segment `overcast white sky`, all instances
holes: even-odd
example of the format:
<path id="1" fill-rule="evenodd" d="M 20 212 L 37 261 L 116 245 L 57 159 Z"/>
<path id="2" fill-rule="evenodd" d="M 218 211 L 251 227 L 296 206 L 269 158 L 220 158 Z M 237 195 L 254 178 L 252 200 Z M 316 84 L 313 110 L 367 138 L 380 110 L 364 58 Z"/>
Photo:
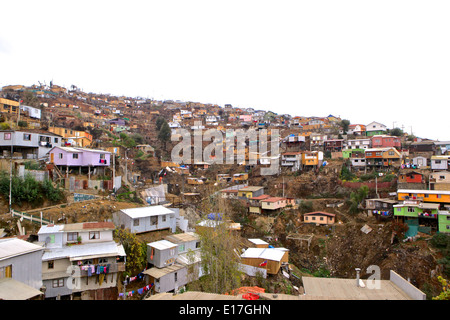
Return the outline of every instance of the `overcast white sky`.
<path id="1" fill-rule="evenodd" d="M 378 121 L 390 127 L 396 126 L 423 138 L 450 140 L 450 1 L 343 0 L 279 1 L 250 0 L 112 1 L 24 1 L 16 0 L 0 2 L 0 86 L 15 84 L 33 85 L 44 81 L 69 87 L 73 84 L 87 92 L 211 103 L 224 104 L 306 116 L 326 116 L 331 114 L 362 124 Z"/>

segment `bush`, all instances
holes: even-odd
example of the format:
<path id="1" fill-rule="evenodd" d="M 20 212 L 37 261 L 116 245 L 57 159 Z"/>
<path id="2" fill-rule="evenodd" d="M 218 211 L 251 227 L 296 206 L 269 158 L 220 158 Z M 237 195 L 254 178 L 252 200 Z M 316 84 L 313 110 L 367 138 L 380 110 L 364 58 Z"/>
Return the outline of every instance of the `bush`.
<path id="1" fill-rule="evenodd" d="M 434 247 L 440 249 L 444 249 L 448 247 L 449 247 L 450 240 L 450 236 L 446 234 L 440 233 L 438 233 L 434 235 L 430 241 L 430 244 Z"/>
<path id="2" fill-rule="evenodd" d="M 45 197 L 51 201 L 56 202 L 62 200 L 64 197 L 63 193 L 60 188 L 55 188 L 50 180 L 45 180 L 41 183 L 29 174 L 24 177 L 24 178 L 13 175 L 11 183 L 11 203 L 22 205 L 24 202 L 37 205 L 42 203 Z M 5 198 L 9 198 L 10 188 L 10 177 L 4 170 L 0 174 L 0 192 Z"/>

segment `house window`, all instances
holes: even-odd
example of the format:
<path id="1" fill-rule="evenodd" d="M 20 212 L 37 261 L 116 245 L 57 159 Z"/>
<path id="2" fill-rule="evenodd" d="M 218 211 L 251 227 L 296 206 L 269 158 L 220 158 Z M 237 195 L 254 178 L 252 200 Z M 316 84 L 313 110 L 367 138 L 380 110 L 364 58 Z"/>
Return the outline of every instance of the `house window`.
<path id="1" fill-rule="evenodd" d="M 67 241 L 77 241 L 78 233 L 79 232 L 71 232 L 67 233 Z"/>
<path id="2" fill-rule="evenodd" d="M 408 207 L 408 210 L 407 211 L 411 213 L 414 213 L 415 212 L 415 208 L 413 207 Z"/>
<path id="3" fill-rule="evenodd" d="M 196 249 L 199 248 L 200 248 L 200 243 L 198 240 L 196 243 Z M 448 216 L 447 218 L 449 218 Z"/>
<path id="4" fill-rule="evenodd" d="M 312 220 L 315 220 L 315 217 L 313 215 Z"/>
<path id="5" fill-rule="evenodd" d="M 50 260 L 49 262 L 48 260 L 48 269 L 54 269 L 54 260 Z"/>
<path id="6" fill-rule="evenodd" d="M 139 219 L 134 219 L 133 222 L 133 226 L 139 226 Z"/>
<path id="7" fill-rule="evenodd" d="M 163 215 L 162 218 L 162 222 L 166 222 L 167 218 L 167 216 Z"/>
<path id="8" fill-rule="evenodd" d="M 54 142 L 57 143 L 58 143 L 58 138 L 54 138 Z"/>
<path id="9" fill-rule="evenodd" d="M 185 244 L 180 244 L 179 247 L 179 252 L 184 252 L 185 250 Z"/>
<path id="10" fill-rule="evenodd" d="M 99 258 L 99 262 L 100 264 L 103 263 L 107 263 L 108 262 L 108 258 Z"/>
<path id="11" fill-rule="evenodd" d="M 440 195 L 439 193 L 437 196 L 438 199 L 441 199 L 442 197 L 441 193 Z"/>
<path id="12" fill-rule="evenodd" d="M 24 133 L 23 136 L 23 140 L 26 141 L 31 141 L 31 134 Z"/>
<path id="13" fill-rule="evenodd" d="M 89 265 L 93 264 L 93 260 L 91 259 L 86 259 L 88 260 L 84 260 L 82 264 L 85 265 Z"/>
<path id="14" fill-rule="evenodd" d="M 100 239 L 100 232 L 98 231 L 92 231 L 94 232 L 89 232 L 89 239 L 92 240 L 96 239 Z"/>
<path id="15" fill-rule="evenodd" d="M 175 271 L 174 275 L 174 279 L 176 283 L 178 280 L 177 274 Z"/>
<path id="16" fill-rule="evenodd" d="M 11 278 L 12 276 L 12 265 L 7 265 L 9 266 L 0 267 L 0 279 L 7 278 Z"/>
<path id="17" fill-rule="evenodd" d="M 401 208 L 397 208 L 397 212 L 401 212 Z"/>
<path id="18" fill-rule="evenodd" d="M 323 221 L 323 217 L 320 217 L 320 221 Z"/>
<path id="19" fill-rule="evenodd" d="M 100 159 L 105 159 L 105 154 L 101 153 L 103 154 L 100 154 Z"/>
<path id="20" fill-rule="evenodd" d="M 11 133 L 4 133 L 4 140 L 11 140 Z"/>
<path id="21" fill-rule="evenodd" d="M 60 279 L 54 279 L 52 282 L 52 286 L 53 288 L 62 287 L 64 286 L 64 279 L 62 278 Z"/>
<path id="22" fill-rule="evenodd" d="M 156 216 L 152 216 L 151 218 L 150 216 L 150 221 L 152 226 L 157 224 L 157 221 L 158 217 Z"/>
<path id="23" fill-rule="evenodd" d="M 59 159 L 63 159 L 63 153 L 59 153 Z"/>
<path id="24" fill-rule="evenodd" d="M 78 159 L 78 153 L 75 153 L 71 156 L 73 156 L 73 159 Z"/>

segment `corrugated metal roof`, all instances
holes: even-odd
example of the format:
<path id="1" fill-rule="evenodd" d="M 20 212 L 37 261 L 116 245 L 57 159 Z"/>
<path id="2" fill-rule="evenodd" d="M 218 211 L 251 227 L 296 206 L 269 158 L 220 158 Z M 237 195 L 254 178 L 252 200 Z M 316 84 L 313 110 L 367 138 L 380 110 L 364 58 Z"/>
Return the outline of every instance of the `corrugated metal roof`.
<path id="1" fill-rule="evenodd" d="M 0 240 L 0 260 L 6 259 L 20 255 L 44 249 L 43 247 L 26 241 L 15 238 L 4 239 Z"/>
<path id="2" fill-rule="evenodd" d="M 174 211 L 167 208 L 161 205 L 156 205 L 154 206 L 150 206 L 134 208 L 124 209 L 123 209 L 119 211 L 123 213 L 134 219 L 137 218 L 147 217 L 152 216 L 170 214 L 174 213 Z"/>
<path id="3" fill-rule="evenodd" d="M 251 242 L 258 245 L 264 245 L 268 244 L 267 242 L 261 239 L 247 239 Z"/>
<path id="4" fill-rule="evenodd" d="M 258 258 L 276 261 L 281 261 L 286 251 L 288 251 L 287 249 L 283 248 L 248 248 L 241 256 L 241 258 Z"/>
<path id="5" fill-rule="evenodd" d="M 146 270 L 142 272 L 142 273 L 153 277 L 157 279 L 161 278 L 163 276 L 177 271 L 181 269 L 185 268 L 185 266 L 180 264 L 175 263 L 173 265 L 162 268 L 158 268 L 154 267 Z"/>
<path id="6" fill-rule="evenodd" d="M 43 294 L 41 291 L 11 278 L 4 278 L 0 280 L 0 300 L 26 300 Z"/>
<path id="7" fill-rule="evenodd" d="M 163 250 L 172 248 L 177 247 L 177 244 L 175 244 L 169 241 L 165 240 L 158 240 L 160 241 L 151 242 L 153 243 L 148 243 L 147 245 L 159 250 Z"/>
<path id="8" fill-rule="evenodd" d="M 119 256 L 123 256 L 124 250 L 122 245 L 117 243 L 113 241 L 107 242 L 100 242 L 96 243 L 67 246 L 60 248 L 54 248 L 46 250 L 41 260 L 45 261 L 57 259 L 68 258 L 72 261 L 73 260 L 80 260 L 93 258 L 98 257 Z"/>

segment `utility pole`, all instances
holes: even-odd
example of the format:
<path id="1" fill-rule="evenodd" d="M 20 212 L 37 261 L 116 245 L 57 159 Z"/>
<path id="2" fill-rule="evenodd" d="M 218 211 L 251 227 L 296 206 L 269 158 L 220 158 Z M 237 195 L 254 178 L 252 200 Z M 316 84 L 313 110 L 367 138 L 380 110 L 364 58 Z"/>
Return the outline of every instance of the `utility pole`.
<path id="1" fill-rule="evenodd" d="M 10 176 L 9 195 L 9 211 L 11 215 L 12 213 L 12 180 L 13 162 L 12 160 L 13 156 L 13 131 L 11 131 L 10 136 L 11 134 L 11 139 L 10 164 Z"/>
<path id="2" fill-rule="evenodd" d="M 128 149 L 125 149 L 125 181 L 128 186 L 128 178 L 127 163 L 128 163 L 127 152 Z"/>
<path id="3" fill-rule="evenodd" d="M 113 173 L 112 171 L 113 177 L 113 190 L 115 194 L 115 158 L 116 148 L 114 148 L 114 153 L 112 154 L 113 160 L 113 171 L 112 169 Z"/>

